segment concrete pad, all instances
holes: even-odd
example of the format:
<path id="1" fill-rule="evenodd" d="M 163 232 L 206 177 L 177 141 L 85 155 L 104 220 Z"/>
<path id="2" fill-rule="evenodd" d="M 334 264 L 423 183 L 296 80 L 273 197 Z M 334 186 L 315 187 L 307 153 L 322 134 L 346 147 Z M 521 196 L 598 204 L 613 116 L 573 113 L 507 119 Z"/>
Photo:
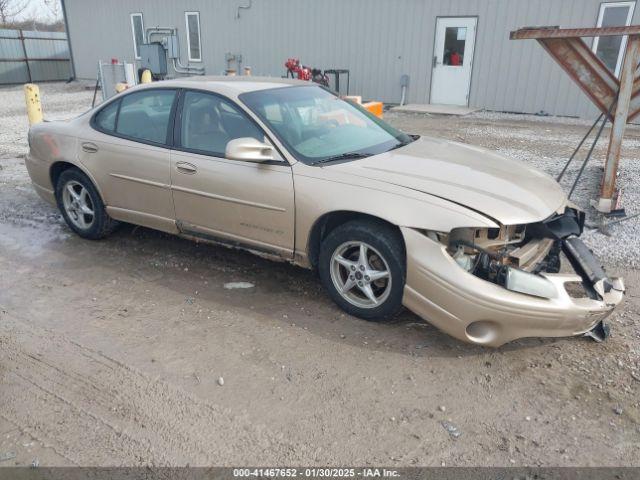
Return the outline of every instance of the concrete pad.
<path id="1" fill-rule="evenodd" d="M 418 113 L 442 115 L 449 115 L 464 116 L 480 110 L 480 108 L 472 107 L 466 107 L 451 105 L 418 104 L 409 104 L 402 106 L 397 106 L 389 109 L 394 112 L 411 113 Z"/>

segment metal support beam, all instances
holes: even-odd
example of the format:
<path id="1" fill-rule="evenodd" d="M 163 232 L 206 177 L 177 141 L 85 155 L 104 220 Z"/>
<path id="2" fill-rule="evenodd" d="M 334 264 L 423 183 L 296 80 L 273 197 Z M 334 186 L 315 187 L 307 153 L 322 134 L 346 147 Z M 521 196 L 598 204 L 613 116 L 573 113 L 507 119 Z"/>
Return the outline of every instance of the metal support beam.
<path id="1" fill-rule="evenodd" d="M 31 69 L 29 63 L 28 55 L 25 43 L 25 38 L 23 32 L 23 30 L 19 30 L 19 38 L 21 42 L 22 49 L 25 59 L 24 57 L 24 62 L 26 67 L 28 79 L 28 83 L 31 83 L 33 81 L 32 76 Z"/>
<path id="2" fill-rule="evenodd" d="M 537 40 L 541 45 L 602 112 L 607 115 L 610 106 L 615 100 L 618 89 L 618 80 L 602 61 L 598 58 L 581 38 L 543 38 Z"/>
<path id="3" fill-rule="evenodd" d="M 623 139 L 629 114 L 629 110 L 634 84 L 635 73 L 640 57 L 640 35 L 631 35 L 629 39 L 620 80 L 620 90 L 618 96 L 617 106 L 611 131 L 603 178 L 602 182 L 600 199 L 594 207 L 601 212 L 610 212 L 613 207 L 613 200 L 615 193 L 615 184 Z"/>
<path id="4" fill-rule="evenodd" d="M 590 37 L 615 36 L 630 35 L 636 35 L 640 34 L 640 25 L 633 26 L 605 27 L 594 27 L 571 29 L 565 29 L 555 26 L 533 27 L 526 27 L 510 33 L 510 40 L 553 38 L 567 38 Z"/>
<path id="5" fill-rule="evenodd" d="M 76 79 L 76 70 L 71 39 L 71 35 L 69 27 L 67 11 L 65 0 L 60 0 L 60 2 L 65 29 L 66 35 L 66 40 L 68 43 L 69 55 L 71 70 L 71 76 L 69 80 L 73 80 Z"/>

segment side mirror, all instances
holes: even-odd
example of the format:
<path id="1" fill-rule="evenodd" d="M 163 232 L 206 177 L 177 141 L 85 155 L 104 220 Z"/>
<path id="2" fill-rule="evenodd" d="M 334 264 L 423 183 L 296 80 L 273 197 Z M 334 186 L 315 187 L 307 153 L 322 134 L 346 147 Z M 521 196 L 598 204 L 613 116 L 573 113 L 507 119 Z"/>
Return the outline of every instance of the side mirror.
<path id="1" fill-rule="evenodd" d="M 247 137 L 232 140 L 227 143 L 225 154 L 225 158 L 229 159 L 259 163 L 275 159 L 274 152 L 274 147 L 266 143 L 261 142 L 255 138 Z"/>

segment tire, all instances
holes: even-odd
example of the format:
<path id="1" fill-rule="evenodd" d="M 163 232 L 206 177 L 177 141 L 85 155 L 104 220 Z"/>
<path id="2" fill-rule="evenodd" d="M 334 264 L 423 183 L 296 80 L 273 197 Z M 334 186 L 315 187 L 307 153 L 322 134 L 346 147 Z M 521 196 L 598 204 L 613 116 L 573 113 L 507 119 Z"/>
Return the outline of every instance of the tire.
<path id="1" fill-rule="evenodd" d="M 97 240 L 105 237 L 117 227 L 118 222 L 109 217 L 105 209 L 104 203 L 92 182 L 83 172 L 76 168 L 71 168 L 62 172 L 57 180 L 55 194 L 58 207 L 69 227 L 82 238 Z M 87 213 L 92 210 L 92 214 Z"/>
<path id="2" fill-rule="evenodd" d="M 390 319 L 402 309 L 402 299 L 406 276 L 406 260 L 404 244 L 400 232 L 393 227 L 381 221 L 369 220 L 356 220 L 345 223 L 331 231 L 321 244 L 318 269 L 321 281 L 335 303 L 348 313 L 357 317 L 371 321 L 382 321 Z M 361 247 L 363 243 L 367 261 L 363 268 Z M 345 293 L 340 292 L 354 283 L 356 284 Z M 372 290 L 367 295 L 367 285 Z M 374 282 L 373 276 L 380 276 Z M 371 292 L 376 301 L 372 301 Z M 386 271 L 388 276 L 381 276 Z"/>

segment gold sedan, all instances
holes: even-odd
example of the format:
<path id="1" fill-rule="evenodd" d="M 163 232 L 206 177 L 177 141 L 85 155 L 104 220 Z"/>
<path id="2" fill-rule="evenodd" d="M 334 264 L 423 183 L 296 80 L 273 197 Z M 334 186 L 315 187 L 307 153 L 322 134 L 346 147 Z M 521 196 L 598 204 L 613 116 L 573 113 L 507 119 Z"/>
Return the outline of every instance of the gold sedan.
<path id="1" fill-rule="evenodd" d="M 332 300 L 349 313 L 373 321 L 389 319 L 404 305 L 444 331 L 464 341 L 494 346 L 522 337 L 588 335 L 600 340 L 607 336 L 604 320 L 624 297 L 623 279 L 609 277 L 580 239 L 585 215 L 569 202 L 559 185 L 549 176 L 491 152 L 464 144 L 402 133 L 366 111 L 313 84 L 291 80 L 250 77 L 199 77 L 142 85 L 126 91 L 72 121 L 38 123 L 29 132 L 30 151 L 26 163 L 35 188 L 44 199 L 58 206 L 69 227 L 85 239 L 101 239 L 123 221 L 191 238 L 258 251 L 317 271 Z M 559 274 L 561 258 L 570 263 L 573 273 Z"/>

